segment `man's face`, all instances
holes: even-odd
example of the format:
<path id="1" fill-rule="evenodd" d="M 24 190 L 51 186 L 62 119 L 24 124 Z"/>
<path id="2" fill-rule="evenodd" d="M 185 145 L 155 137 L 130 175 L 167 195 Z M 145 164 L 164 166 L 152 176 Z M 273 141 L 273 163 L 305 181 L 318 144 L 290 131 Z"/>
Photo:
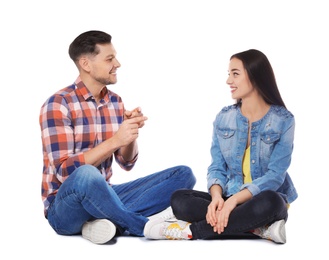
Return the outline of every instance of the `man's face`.
<path id="1" fill-rule="evenodd" d="M 88 59 L 89 60 L 90 76 L 92 77 L 97 81 L 104 85 L 115 84 L 117 81 L 117 76 L 116 71 L 121 65 L 116 57 L 116 52 L 114 48 L 113 44 L 101 44 L 103 45 L 98 44 L 99 52 L 96 56 L 89 56 Z"/>

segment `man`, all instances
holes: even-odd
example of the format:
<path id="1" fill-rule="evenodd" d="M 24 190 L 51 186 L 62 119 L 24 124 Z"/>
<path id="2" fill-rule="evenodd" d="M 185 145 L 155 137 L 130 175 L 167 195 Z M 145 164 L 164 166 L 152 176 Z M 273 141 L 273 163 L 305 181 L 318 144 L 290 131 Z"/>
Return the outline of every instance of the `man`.
<path id="1" fill-rule="evenodd" d="M 85 238 L 96 244 L 103 244 L 111 240 L 115 235 L 119 235 L 125 232 L 137 236 L 144 236 L 144 228 L 149 216 L 165 210 L 170 206 L 170 197 L 175 190 L 183 188 L 191 189 L 195 184 L 196 180 L 190 168 L 186 166 L 177 166 L 122 184 L 112 184 L 110 180 L 112 173 L 111 166 L 114 158 L 123 170 L 131 170 L 138 158 L 138 149 L 137 140 L 139 131 L 147 119 L 139 107 L 130 111 L 126 110 L 120 96 L 106 87 L 117 82 L 117 70 L 120 66 L 110 35 L 100 31 L 88 31 L 78 36 L 69 46 L 69 55 L 78 68 L 79 76 L 73 84 L 59 91 L 46 100 L 41 109 L 39 118 L 42 136 L 43 154 L 43 161 L 42 198 L 44 205 L 44 213 L 49 223 L 58 234 L 65 235 L 81 234 Z"/>

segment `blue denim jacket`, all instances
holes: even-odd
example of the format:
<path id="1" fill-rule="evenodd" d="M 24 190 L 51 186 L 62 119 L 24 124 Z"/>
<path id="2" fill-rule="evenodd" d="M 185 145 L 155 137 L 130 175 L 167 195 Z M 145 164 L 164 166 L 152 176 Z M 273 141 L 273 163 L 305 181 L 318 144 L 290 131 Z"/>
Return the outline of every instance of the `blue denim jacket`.
<path id="1" fill-rule="evenodd" d="M 217 184 L 221 186 L 223 191 L 223 196 L 228 197 L 246 188 L 251 192 L 253 196 L 265 190 L 273 190 L 279 192 L 289 204 L 296 199 L 298 195 L 293 183 L 287 171 L 291 161 L 291 157 L 293 149 L 295 122 L 293 114 L 281 106 L 272 105 L 267 113 L 263 118 L 256 122 L 252 123 L 251 128 L 250 155 L 250 167 L 253 183 L 243 184 L 242 162 L 248 138 L 248 119 L 242 115 L 239 105 L 231 105 L 222 109 L 217 115 L 213 125 L 213 131 L 211 151 L 212 162 L 208 168 L 207 181 L 208 191 L 212 185 Z"/>

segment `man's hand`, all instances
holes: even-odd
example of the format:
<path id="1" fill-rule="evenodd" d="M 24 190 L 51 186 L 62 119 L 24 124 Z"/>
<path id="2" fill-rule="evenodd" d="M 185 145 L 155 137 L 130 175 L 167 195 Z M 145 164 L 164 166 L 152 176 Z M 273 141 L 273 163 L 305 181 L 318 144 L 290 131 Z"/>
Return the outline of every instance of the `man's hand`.
<path id="1" fill-rule="evenodd" d="M 138 117 L 142 117 L 143 115 L 142 111 L 140 107 L 135 108 L 134 110 L 130 111 L 126 110 L 124 114 L 124 120 L 125 120 Z M 148 119 L 145 117 L 144 116 L 145 120 L 140 121 L 138 125 L 138 128 L 142 128 L 144 125 L 144 121 Z"/>
<path id="2" fill-rule="evenodd" d="M 139 128 L 140 128 L 144 125 L 144 121 L 146 121 L 148 117 L 142 116 L 133 116 L 133 117 L 125 119 L 121 125 L 119 129 L 114 136 L 119 141 L 121 148 L 122 146 L 126 146 L 128 145 L 137 139 L 138 135 Z"/>

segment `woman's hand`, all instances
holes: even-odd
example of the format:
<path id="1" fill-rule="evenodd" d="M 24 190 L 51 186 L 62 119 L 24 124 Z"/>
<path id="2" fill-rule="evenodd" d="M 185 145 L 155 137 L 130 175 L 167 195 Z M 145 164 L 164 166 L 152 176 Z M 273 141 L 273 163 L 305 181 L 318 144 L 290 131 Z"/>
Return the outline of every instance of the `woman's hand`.
<path id="1" fill-rule="evenodd" d="M 229 217 L 232 211 L 237 205 L 237 204 L 236 200 L 232 197 L 231 197 L 225 201 L 223 207 L 221 208 L 217 208 L 216 212 L 216 216 L 217 222 L 215 226 L 214 227 L 214 232 L 217 232 L 218 234 L 222 233 L 227 226 L 228 225 Z"/>
<path id="2" fill-rule="evenodd" d="M 248 189 L 244 189 L 228 198 L 223 204 L 224 205 L 220 208 L 218 207 L 216 211 L 216 225 L 212 227 L 214 227 L 214 232 L 216 232 L 219 234 L 221 234 L 227 226 L 229 221 L 229 218 L 231 213 L 238 205 L 242 204 L 248 200 L 252 198 L 252 195 Z"/>
<path id="3" fill-rule="evenodd" d="M 214 227 L 217 225 L 217 210 L 223 209 L 222 208 L 224 204 L 224 199 L 220 196 L 213 196 L 212 199 L 211 203 L 208 206 L 207 214 L 206 215 L 206 219 L 207 223 Z"/>

